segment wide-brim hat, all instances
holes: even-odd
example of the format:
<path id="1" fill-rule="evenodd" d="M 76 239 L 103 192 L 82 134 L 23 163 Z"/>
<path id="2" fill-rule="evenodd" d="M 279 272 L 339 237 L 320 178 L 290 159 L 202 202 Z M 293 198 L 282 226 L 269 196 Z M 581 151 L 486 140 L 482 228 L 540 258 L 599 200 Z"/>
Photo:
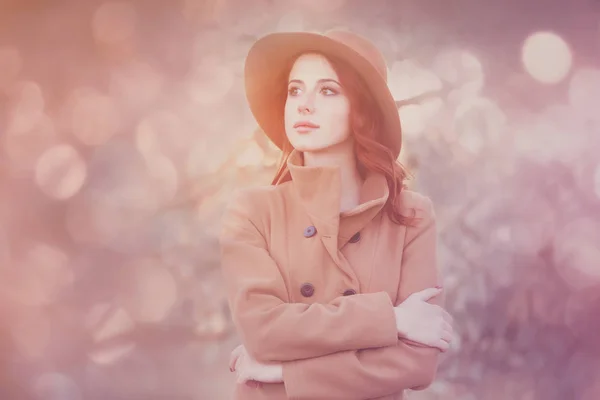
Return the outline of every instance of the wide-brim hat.
<path id="1" fill-rule="evenodd" d="M 400 154 L 402 139 L 402 129 L 397 105 L 387 85 L 387 68 L 384 56 L 370 40 L 347 30 L 335 29 L 322 34 L 309 32 L 285 32 L 269 34 L 257 40 L 250 49 L 245 64 L 245 90 L 250 109 L 262 130 L 276 146 L 282 149 L 285 142 L 285 132 L 283 106 L 281 95 L 282 79 L 286 88 L 292 61 L 301 54 L 314 52 L 329 56 L 346 63 L 362 77 L 383 115 L 381 141 L 393 154 L 396 159 Z"/>

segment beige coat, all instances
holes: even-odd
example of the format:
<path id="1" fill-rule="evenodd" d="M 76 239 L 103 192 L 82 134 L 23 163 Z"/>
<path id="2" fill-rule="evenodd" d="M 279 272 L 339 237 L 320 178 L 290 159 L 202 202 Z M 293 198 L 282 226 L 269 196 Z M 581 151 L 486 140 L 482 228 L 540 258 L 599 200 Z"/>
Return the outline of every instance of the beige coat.
<path id="1" fill-rule="evenodd" d="M 234 322 L 249 354 L 259 361 L 283 363 L 284 384 L 263 384 L 260 389 L 237 384 L 235 399 L 359 400 L 370 399 L 402 399 L 404 389 L 422 389 L 431 383 L 436 373 L 439 350 L 398 339 L 393 308 L 413 293 L 440 284 L 440 279 L 436 266 L 436 229 L 432 204 L 428 198 L 405 189 L 398 198 L 405 216 L 417 215 L 417 224 L 408 227 L 392 223 L 382 209 L 388 196 L 386 180 L 382 175 L 372 174 L 364 182 L 359 207 L 340 214 L 340 173 L 335 167 L 304 167 L 299 153 L 292 153 L 288 165 L 292 179 L 284 184 L 241 191 L 231 202 L 224 216 L 221 239 L 222 265 Z"/>

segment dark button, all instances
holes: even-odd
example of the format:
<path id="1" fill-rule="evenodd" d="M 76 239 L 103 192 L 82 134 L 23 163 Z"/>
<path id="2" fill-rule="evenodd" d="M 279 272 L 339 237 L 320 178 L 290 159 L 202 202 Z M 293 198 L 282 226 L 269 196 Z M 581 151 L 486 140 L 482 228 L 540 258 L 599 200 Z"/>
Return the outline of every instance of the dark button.
<path id="1" fill-rule="evenodd" d="M 313 226 L 308 226 L 304 231 L 304 236 L 307 238 L 309 238 L 315 235 L 316 233 L 317 232 L 315 227 Z"/>
<path id="2" fill-rule="evenodd" d="M 300 291 L 303 297 L 310 297 L 313 295 L 315 290 L 313 285 L 310 283 L 304 283 L 301 287 Z"/>
<path id="3" fill-rule="evenodd" d="M 345 296 L 349 296 L 357 294 L 355 293 L 357 292 L 353 289 L 348 289 L 346 290 L 345 290 L 343 294 Z"/>
<path id="4" fill-rule="evenodd" d="M 349 241 L 351 243 L 355 243 L 359 241 L 361 237 L 361 236 L 360 232 L 358 232 L 352 236 Z"/>

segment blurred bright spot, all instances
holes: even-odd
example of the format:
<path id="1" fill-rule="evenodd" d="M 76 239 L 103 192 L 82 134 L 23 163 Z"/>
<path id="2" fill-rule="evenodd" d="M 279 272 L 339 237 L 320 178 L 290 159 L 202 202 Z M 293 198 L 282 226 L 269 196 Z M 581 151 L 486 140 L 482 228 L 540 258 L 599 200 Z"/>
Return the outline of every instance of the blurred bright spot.
<path id="1" fill-rule="evenodd" d="M 6 272 L 10 277 L 11 285 L 6 287 L 6 294 L 15 301 L 24 305 L 36 306 L 45 305 L 55 301 L 64 289 L 72 285 L 74 277 L 69 264 L 69 258 L 62 250 L 43 243 L 35 243 L 21 260 L 16 261 L 17 267 Z"/>
<path id="2" fill-rule="evenodd" d="M 17 48 L 8 46 L 2 46 L 0 49 L 0 71 L 3 71 L 0 75 L 0 91 L 6 89 L 18 76 L 21 70 L 23 63 L 21 56 Z"/>
<path id="3" fill-rule="evenodd" d="M 592 219 L 585 217 L 571 222 L 557 231 L 554 242 L 554 258 L 558 272 L 569 285 L 576 290 L 600 284 L 600 245 L 600 226 Z"/>
<path id="4" fill-rule="evenodd" d="M 600 199 L 600 164 L 598 164 L 595 169 L 594 171 L 593 182 L 594 187 L 593 188 L 594 192 L 599 199 Z"/>
<path id="5" fill-rule="evenodd" d="M 8 94 L 11 102 L 20 110 L 29 111 L 37 115 L 39 115 L 44 110 L 45 104 L 44 98 L 41 86 L 37 82 L 31 81 L 19 81 L 12 86 Z"/>
<path id="6" fill-rule="evenodd" d="M 263 165 L 266 167 L 273 167 L 277 165 L 277 164 L 280 160 L 281 156 L 280 151 L 277 147 L 277 149 L 272 149 L 271 146 L 268 146 L 269 150 L 265 156 L 263 160 Z M 272 145 L 275 147 L 277 146 Z"/>
<path id="7" fill-rule="evenodd" d="M 205 137 L 201 137 L 196 139 L 193 143 L 186 165 L 186 170 L 189 178 L 194 179 L 201 176 L 209 176 L 216 173 L 222 167 L 223 167 L 230 156 L 230 149 L 225 146 L 221 145 L 215 140 L 209 140 Z"/>
<path id="8" fill-rule="evenodd" d="M 20 355 L 29 358 L 34 359 L 43 357 L 50 342 L 51 324 L 47 314 L 40 310 L 24 311 L 20 312 L 18 317 L 11 323 L 11 332 L 14 343 L 18 350 Z"/>
<path id="9" fill-rule="evenodd" d="M 146 164 L 148 171 L 148 175 L 150 180 L 149 184 L 158 198 L 160 203 L 165 204 L 172 200 L 177 192 L 178 186 L 178 173 L 173 163 L 170 159 L 159 154 L 146 157 Z"/>
<path id="10" fill-rule="evenodd" d="M 258 166 L 262 165 L 264 156 L 264 152 L 263 151 L 254 140 L 248 142 L 248 144 L 245 149 L 240 153 L 236 159 L 236 165 L 239 167 L 249 167 Z"/>
<path id="11" fill-rule="evenodd" d="M 65 226 L 71 240 L 79 244 L 84 243 L 102 244 L 104 237 L 95 227 L 94 222 L 94 217 L 92 203 L 88 202 L 84 197 L 79 197 L 67 203 L 67 206 L 65 218 Z"/>
<path id="12" fill-rule="evenodd" d="M 5 149 L 15 169 L 32 170 L 40 155 L 56 141 L 54 122 L 44 113 L 45 102 L 41 87 L 38 83 L 30 81 L 20 81 L 10 86 L 7 91 L 8 98 L 5 144 Z"/>
<path id="13" fill-rule="evenodd" d="M 478 153 L 482 150 L 484 146 L 499 142 L 502 136 L 505 126 L 507 120 L 505 115 L 499 107 L 495 103 L 488 99 L 479 97 L 467 99 L 460 103 L 455 110 L 454 129 L 459 144 L 465 149 L 472 153 Z"/>
<path id="14" fill-rule="evenodd" d="M 134 144 L 124 139 L 118 139 L 98 147 L 89 161 L 89 178 L 84 191 L 70 206 L 67 212 L 67 226 L 70 234 L 76 241 L 89 241 L 109 247 L 118 252 L 133 251 L 139 245 L 143 246 L 146 238 L 140 230 L 164 204 L 173 192 L 173 186 L 177 184 L 169 164 L 160 160 L 153 165 L 152 159 L 161 154 L 150 154 L 145 158 L 135 150 Z"/>
<path id="15" fill-rule="evenodd" d="M 414 61 L 410 60 L 394 62 L 388 74 L 388 85 L 395 99 L 400 100 L 411 98 L 430 92 L 442 89 L 442 80 L 431 71 L 418 66 Z M 403 106 L 399 110 L 402 122 L 403 133 L 408 137 L 415 137 L 426 129 L 428 124 L 432 122 L 437 112 L 441 110 L 443 106 L 443 101 L 439 98 L 425 99 L 421 103 Z"/>
<path id="16" fill-rule="evenodd" d="M 270 140 L 266 143 L 268 143 L 268 147 L 273 151 L 279 154 L 278 155 L 282 154 L 281 153 L 281 150 L 271 141 Z"/>
<path id="17" fill-rule="evenodd" d="M 35 82 L 29 81 L 23 81 L 14 84 L 8 89 L 9 103 L 9 119 L 7 127 L 8 131 L 16 132 L 20 133 L 29 131 L 35 127 L 39 120 L 44 114 L 45 103 L 43 94 L 40 85 Z"/>
<path id="18" fill-rule="evenodd" d="M 46 298 L 50 301 L 55 300 L 61 293 L 66 288 L 72 285 L 74 281 L 74 275 L 70 265 L 68 254 L 57 248 L 43 243 L 40 243 L 33 246 L 28 254 L 26 261 L 26 268 L 30 268 L 35 271 L 35 277 L 45 286 Z"/>
<path id="19" fill-rule="evenodd" d="M 244 107 L 238 118 L 239 118 L 240 122 L 239 127 L 240 132 L 236 132 L 240 138 L 245 138 L 250 139 L 254 137 L 259 130 L 260 135 L 266 136 L 262 130 L 258 125 L 253 115 L 248 107 Z"/>
<path id="20" fill-rule="evenodd" d="M 136 11 L 131 3 L 125 2 L 110 1 L 104 3 L 95 11 L 92 21 L 92 27 L 94 38 L 99 42 L 113 44 L 127 41 L 131 39 L 135 32 L 136 24 Z"/>
<path id="21" fill-rule="evenodd" d="M 121 179 L 113 184 L 102 184 L 93 178 L 87 186 L 86 191 L 69 203 L 66 216 L 66 224 L 69 235 L 76 242 L 92 243 L 109 248 L 120 253 L 137 252 L 142 250 L 151 240 L 152 234 L 144 230 L 161 205 L 164 198 L 170 196 L 168 185 L 161 189 L 150 177 L 145 174 L 146 168 L 135 171 L 138 167 L 130 169 L 123 167 L 123 171 L 128 171 Z"/>
<path id="22" fill-rule="evenodd" d="M 300 32 L 304 31 L 304 23 L 302 14 L 298 11 L 289 12 L 281 17 L 278 22 L 275 31 L 280 32 Z"/>
<path id="23" fill-rule="evenodd" d="M 72 105 L 71 112 L 71 126 L 73 135 L 86 145 L 99 145 L 104 143 L 119 131 L 120 125 L 120 116 L 117 108 L 112 99 L 91 89 L 83 88 L 74 91 L 71 96 L 70 101 Z"/>
<path id="24" fill-rule="evenodd" d="M 134 263 L 124 266 L 124 273 L 128 276 L 125 281 L 127 289 L 125 293 L 123 293 L 125 306 L 132 316 L 134 320 L 142 322 L 159 322 L 163 320 L 177 301 L 178 293 L 177 285 L 171 272 L 160 263 L 153 260 L 143 259 L 145 260 L 136 260 Z"/>
<path id="25" fill-rule="evenodd" d="M 596 400 L 600 398 L 600 370 L 595 370 L 597 371 L 592 374 L 596 377 L 590 379 L 590 387 L 585 388 L 583 396 L 580 400 Z"/>
<path id="26" fill-rule="evenodd" d="M 511 227 L 509 226 L 503 225 L 505 226 L 500 226 L 493 232 L 493 236 L 498 240 L 502 242 L 509 243 L 511 243 L 512 233 Z"/>
<path id="27" fill-rule="evenodd" d="M 526 70 L 532 77 L 540 82 L 548 84 L 552 84 L 560 82 L 568 73 L 571 67 L 572 61 L 571 51 L 568 45 L 559 35 L 549 32 L 538 32 L 529 36 L 525 41 L 522 48 L 522 61 Z"/>
<path id="28" fill-rule="evenodd" d="M 44 244 L 35 244 L 21 260 L 14 261 L 18 267 L 6 271 L 6 276 L 12 284 L 5 287 L 5 294 L 15 302 L 23 305 L 38 306 L 48 304 L 55 300 L 62 290 L 73 282 L 72 272 L 69 268 L 67 255 L 60 250 Z"/>
<path id="29" fill-rule="evenodd" d="M 399 111 L 402 123 L 402 133 L 404 138 L 414 138 L 425 131 L 435 116 L 443 107 L 443 100 L 439 99 L 424 100 L 421 104 L 412 104 L 400 108 Z"/>
<path id="30" fill-rule="evenodd" d="M 203 59 L 209 54 L 213 55 L 217 54 L 221 54 L 224 49 L 222 45 L 226 40 L 232 40 L 233 38 L 231 29 L 237 30 L 238 27 L 230 27 L 225 31 L 214 25 L 209 28 L 204 29 L 200 32 L 194 32 L 194 39 L 188 50 L 191 54 L 190 65 L 197 64 L 201 64 Z M 224 63 L 235 63 L 238 65 L 233 69 L 237 69 L 236 73 L 243 74 L 243 67 L 245 59 L 242 54 L 238 54 L 238 56 L 224 61 Z M 253 20 L 252 18 L 248 18 L 248 20 Z M 250 34 L 254 35 L 255 31 Z"/>
<path id="31" fill-rule="evenodd" d="M 156 100 L 161 93 L 163 86 L 163 77 L 154 68 L 147 64 L 139 61 L 134 61 L 111 71 L 109 87 L 110 94 L 113 95 L 122 106 L 135 110 L 139 110 L 149 106 Z"/>
<path id="32" fill-rule="evenodd" d="M 573 335 L 582 342 L 597 344 L 597 334 L 599 325 L 597 315 L 600 298 L 597 289 L 598 287 L 591 286 L 586 289 L 571 293 L 565 302 L 564 324 L 568 327 Z M 570 358 L 572 362 L 580 363 L 586 359 L 591 360 L 594 356 L 594 351 L 587 354 L 579 354 L 579 356 L 583 355 L 584 359 L 575 360 L 572 354 Z"/>
<path id="33" fill-rule="evenodd" d="M 225 186 L 220 186 L 215 193 L 205 196 L 198 204 L 195 209 L 195 214 L 199 221 L 200 221 L 204 224 L 207 219 L 214 218 L 216 211 L 221 206 L 226 202 L 230 193 L 230 188 Z"/>
<path id="34" fill-rule="evenodd" d="M 345 0 L 329 0 L 325 1 L 321 0 L 293 0 L 291 3 L 298 7 L 304 8 L 311 12 L 318 13 L 329 13 L 340 10 L 345 4 Z"/>
<path id="35" fill-rule="evenodd" d="M 402 130 L 403 138 L 414 137 L 425 130 L 427 121 L 425 120 L 421 106 L 416 104 L 413 104 L 402 107 L 399 111 L 401 119 L 402 126 Z"/>
<path id="36" fill-rule="evenodd" d="M 478 154 L 482 151 L 485 144 L 484 138 L 475 130 L 468 130 L 458 135 L 457 142 L 462 148 L 472 154 Z"/>
<path id="37" fill-rule="evenodd" d="M 6 266 L 11 265 L 12 259 L 10 240 L 8 236 L 6 227 L 0 227 L 0 266 Z M 0 267 L 0 277 L 2 273 L 2 269 Z"/>
<path id="38" fill-rule="evenodd" d="M 33 384 L 33 392 L 38 399 L 49 400 L 82 400 L 83 398 L 81 391 L 73 379 L 66 375 L 58 373 L 45 373 L 38 377 Z"/>
<path id="39" fill-rule="evenodd" d="M 235 77 L 232 68 L 224 65 L 223 61 L 216 56 L 205 56 L 199 64 L 190 71 L 189 77 L 188 92 L 193 102 L 205 105 L 221 103 L 226 95 L 231 89 L 235 81 Z"/>
<path id="40" fill-rule="evenodd" d="M 547 109 L 543 114 L 532 116 L 524 123 L 514 129 L 514 145 L 517 153 L 530 159 L 543 163 L 555 160 L 578 163 L 581 159 L 581 153 L 588 145 L 586 135 L 581 131 L 582 127 L 573 117 L 573 110 L 569 107 L 556 105 Z"/>
<path id="41" fill-rule="evenodd" d="M 216 172 L 222 164 L 222 160 L 212 157 L 213 149 L 209 149 L 207 142 L 204 138 L 198 138 L 192 145 L 192 149 L 189 154 L 186 166 L 187 175 L 191 178 L 207 174 L 212 174 Z"/>
<path id="42" fill-rule="evenodd" d="M 26 124 L 14 123 L 16 119 L 22 119 L 16 112 L 9 116 L 9 126 L 4 137 L 4 150 L 10 161 L 11 170 L 18 170 L 33 171 L 40 156 L 48 149 L 57 143 L 57 138 L 55 126 L 52 119 L 48 115 L 41 114 L 39 118 L 34 118 Z"/>
<path id="43" fill-rule="evenodd" d="M 388 85 L 392 93 L 395 100 L 401 100 L 411 98 L 427 92 L 439 90 L 443 87 L 442 82 L 438 76 L 433 72 L 421 67 L 411 60 L 397 61 L 393 63 L 388 75 Z"/>
<path id="44" fill-rule="evenodd" d="M 496 229 L 492 230 L 489 245 L 494 248 L 500 249 L 504 252 L 509 252 L 513 251 L 519 254 L 535 256 L 553 240 L 556 227 L 556 213 L 554 207 L 543 196 L 533 195 L 529 193 L 523 193 L 521 199 L 522 203 L 510 210 L 509 215 L 505 219 L 512 221 L 508 224 L 499 225 Z M 502 274 L 506 274 L 506 271 L 498 270 Z M 498 210 L 499 213 L 505 213 L 505 210 Z"/>
<path id="45" fill-rule="evenodd" d="M 86 328 L 91 331 L 95 330 L 98 325 L 101 324 L 103 319 L 111 312 L 111 303 L 99 303 L 93 305 L 85 316 L 84 319 L 84 324 Z"/>
<path id="46" fill-rule="evenodd" d="M 92 335 L 95 342 L 100 342 L 131 331 L 135 325 L 127 312 L 121 308 L 114 310 L 110 310 L 110 315 L 102 317 L 101 324 L 96 323 Z"/>
<path id="47" fill-rule="evenodd" d="M 585 121 L 577 116 L 578 110 L 564 104 L 556 104 L 550 106 L 541 114 L 537 117 L 531 117 L 534 126 L 527 128 L 530 131 L 522 134 L 533 136 L 538 143 L 531 143 L 531 145 L 538 148 L 532 151 L 537 152 L 540 160 L 559 160 L 564 162 L 568 165 L 577 165 L 581 160 L 581 156 L 585 150 L 589 147 L 589 137 L 586 133 Z"/>
<path id="48" fill-rule="evenodd" d="M 193 135 L 178 115 L 173 112 L 163 110 L 146 117 L 140 121 L 136 128 L 135 141 L 137 150 L 147 159 L 160 155 L 164 155 L 174 160 L 180 160 L 186 158 L 190 150 L 190 145 Z"/>
<path id="49" fill-rule="evenodd" d="M 455 101 L 460 101 L 478 95 L 483 87 L 484 83 L 484 75 L 482 65 L 478 58 L 474 55 L 464 50 L 446 50 L 441 53 L 435 58 L 432 68 L 433 72 L 443 81 L 449 84 L 454 89 L 449 97 Z"/>
<path id="50" fill-rule="evenodd" d="M 154 121 L 149 117 L 142 120 L 138 125 L 136 129 L 135 141 L 137 150 L 146 158 L 155 154 L 160 154 L 161 148 L 160 135 L 156 133 L 156 129 L 153 127 Z"/>
<path id="51" fill-rule="evenodd" d="M 584 118 L 590 118 L 596 121 L 600 121 L 600 69 L 583 68 L 575 71 L 570 81 L 568 93 L 569 102 L 573 109 L 575 114 Z"/>
<path id="52" fill-rule="evenodd" d="M 195 328 L 196 333 L 201 335 L 206 334 L 221 334 L 225 332 L 228 326 L 228 322 L 227 318 L 224 313 L 219 311 L 215 311 L 209 315 L 204 317 L 200 319 Z"/>
<path id="53" fill-rule="evenodd" d="M 101 365 L 109 365 L 114 364 L 121 359 L 131 352 L 135 347 L 135 343 L 124 343 L 112 345 L 107 348 L 101 348 L 92 350 L 89 354 L 89 358 L 95 363 Z"/>
<path id="54" fill-rule="evenodd" d="M 192 299 L 196 305 L 193 315 L 195 323 L 195 332 L 199 334 L 217 335 L 225 332 L 229 327 L 231 322 L 223 306 L 227 301 L 222 279 L 220 279 L 218 272 L 213 272 L 207 271 L 206 274 L 207 279 L 193 286 L 191 296 Z M 217 257 L 214 261 L 218 264 L 220 262 Z M 210 241 L 207 240 L 207 247 L 210 247 Z M 215 268 L 211 271 L 218 271 Z"/>
<path id="55" fill-rule="evenodd" d="M 88 210 L 92 219 L 91 224 L 92 232 L 91 236 L 94 240 L 118 251 L 122 249 L 121 245 L 124 244 L 123 236 L 147 219 L 155 212 L 158 205 L 155 197 L 151 196 L 144 184 L 135 184 L 129 187 L 123 186 L 116 187 L 109 192 L 110 196 L 102 199 L 97 197 L 88 199 L 90 208 Z M 73 223 L 80 223 L 74 219 Z M 78 231 L 75 229 L 72 234 Z"/>
<path id="56" fill-rule="evenodd" d="M 35 178 L 37 184 L 44 194 L 55 199 L 64 200 L 69 198 L 76 194 L 81 188 L 86 180 L 87 170 L 85 162 L 74 148 L 69 145 L 64 144 L 52 147 L 43 153 L 40 157 L 36 165 Z"/>
<path id="57" fill-rule="evenodd" d="M 219 23 L 227 14 L 228 8 L 227 6 L 228 0 L 205 0 L 201 1 L 195 0 L 184 0 L 182 12 L 185 18 L 200 23 L 209 23 L 214 22 Z"/>
<path id="58" fill-rule="evenodd" d="M 542 120 L 536 121 L 529 121 L 525 124 L 516 128 L 514 134 L 514 147 L 516 154 L 541 162 L 546 162 L 554 156 L 556 147 L 548 146 L 548 142 L 553 144 L 554 140 L 547 140 L 550 138 L 555 138 L 556 134 L 554 128 L 550 126 L 550 130 L 544 130 L 548 125 L 547 121 Z"/>

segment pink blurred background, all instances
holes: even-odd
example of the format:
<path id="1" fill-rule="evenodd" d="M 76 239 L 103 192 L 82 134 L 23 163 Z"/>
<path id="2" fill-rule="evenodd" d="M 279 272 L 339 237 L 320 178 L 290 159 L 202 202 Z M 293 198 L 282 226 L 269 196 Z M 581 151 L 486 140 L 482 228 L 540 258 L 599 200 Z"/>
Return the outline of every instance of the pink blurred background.
<path id="1" fill-rule="evenodd" d="M 242 63 L 251 43 L 265 33 L 281 30 L 320 30 L 344 25 L 376 42 L 389 60 L 391 89 L 398 101 L 431 92 L 420 104 L 401 107 L 405 142 L 401 159 L 415 174 L 410 186 L 433 198 L 439 221 L 440 253 L 449 310 L 455 317 L 456 337 L 452 350 L 444 356 L 436 382 L 427 391 L 410 393 L 410 400 L 600 399 L 600 7 L 595 0 L 412 1 L 402 0 L 254 0 L 100 1 L 0 0 L 0 399 L 88 400 L 151 399 L 228 400 L 234 379 L 227 366 L 228 353 L 240 342 L 232 328 L 221 280 L 216 239 L 222 207 L 230 192 L 238 187 L 268 183 L 279 154 L 260 134 L 244 100 Z"/>

